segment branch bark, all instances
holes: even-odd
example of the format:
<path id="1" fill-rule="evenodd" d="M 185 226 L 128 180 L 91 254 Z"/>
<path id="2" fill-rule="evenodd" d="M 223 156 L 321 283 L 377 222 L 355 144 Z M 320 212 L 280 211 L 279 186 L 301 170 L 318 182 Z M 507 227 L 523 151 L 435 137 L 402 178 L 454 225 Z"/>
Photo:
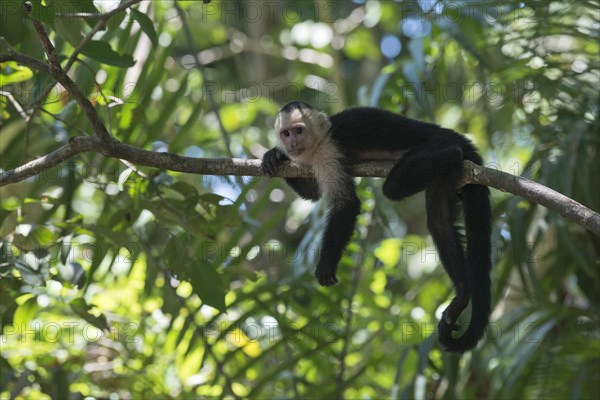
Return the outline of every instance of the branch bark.
<path id="1" fill-rule="evenodd" d="M 27 163 L 14 169 L 0 172 L 0 186 L 22 181 L 41 172 L 49 169 L 82 152 L 97 152 L 106 156 L 126 160 L 139 165 L 186 173 L 209 175 L 263 176 L 260 167 L 262 161 L 257 159 L 201 158 L 191 158 L 165 152 L 154 152 L 137 148 L 114 140 L 110 144 L 96 136 L 78 136 L 70 139 L 67 144 L 49 154 Z M 600 235 L 600 215 L 577 202 L 547 187 L 528 179 L 477 165 L 465 160 L 463 184 L 481 184 L 514 194 L 538 203 L 583 226 L 595 234 Z M 351 167 L 353 175 L 363 177 L 386 177 L 395 161 L 388 161 L 374 161 L 357 163 Z M 286 161 L 278 170 L 276 177 L 313 177 L 312 167 Z"/>
<path id="2" fill-rule="evenodd" d="M 463 176 L 463 182 L 480 184 L 495 188 L 502 191 L 514 194 L 535 202 L 556 212 L 560 215 L 576 222 L 592 232 L 600 236 L 600 214 L 586 207 L 572 199 L 556 191 L 536 182 L 523 177 L 513 175 L 497 170 L 483 167 L 475 164 L 469 161 L 465 161 Z"/>

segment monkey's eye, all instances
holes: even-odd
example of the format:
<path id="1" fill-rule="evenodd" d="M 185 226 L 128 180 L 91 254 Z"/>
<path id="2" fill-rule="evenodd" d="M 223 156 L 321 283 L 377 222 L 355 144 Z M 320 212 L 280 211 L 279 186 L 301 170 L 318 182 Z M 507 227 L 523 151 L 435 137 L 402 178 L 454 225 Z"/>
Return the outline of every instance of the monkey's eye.
<path id="1" fill-rule="evenodd" d="M 303 133 L 303 128 L 297 128 L 296 131 L 297 134 L 299 134 Z"/>
<path id="2" fill-rule="evenodd" d="M 282 131 L 281 134 L 283 136 L 288 137 L 290 136 L 290 132 L 286 130 L 284 131 Z"/>

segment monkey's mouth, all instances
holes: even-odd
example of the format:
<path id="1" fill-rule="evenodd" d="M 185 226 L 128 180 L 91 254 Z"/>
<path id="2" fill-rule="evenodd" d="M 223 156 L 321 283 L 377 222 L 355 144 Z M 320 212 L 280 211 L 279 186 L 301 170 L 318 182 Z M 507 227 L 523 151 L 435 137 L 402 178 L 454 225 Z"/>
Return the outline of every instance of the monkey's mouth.
<path id="1" fill-rule="evenodd" d="M 301 155 L 304 151 L 304 148 L 291 148 L 293 149 L 289 149 L 288 152 L 290 156 L 297 156 Z"/>

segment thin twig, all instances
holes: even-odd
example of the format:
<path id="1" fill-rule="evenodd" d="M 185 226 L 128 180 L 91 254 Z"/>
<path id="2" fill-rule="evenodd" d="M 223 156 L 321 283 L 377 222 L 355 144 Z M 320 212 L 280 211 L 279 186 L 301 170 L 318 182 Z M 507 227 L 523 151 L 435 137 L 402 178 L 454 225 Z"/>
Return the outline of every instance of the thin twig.
<path id="1" fill-rule="evenodd" d="M 7 99 L 13 106 L 19 115 L 26 121 L 28 117 L 27 114 L 22 107 L 10 92 L 2 91 L 0 91 L 0 96 L 3 96 L 7 98 Z"/>
<path id="2" fill-rule="evenodd" d="M 340 366 L 337 376 L 337 388 L 338 392 L 335 394 L 341 399 L 346 382 L 345 378 L 346 370 L 346 360 L 350 347 L 351 341 L 352 325 L 354 321 L 354 314 L 352 310 L 352 303 L 357 292 L 361 277 L 362 270 L 364 265 L 364 252 L 359 252 L 355 265 L 357 266 L 353 269 L 350 291 L 347 297 L 349 304 L 346 310 L 347 313 L 345 317 L 345 330 L 343 346 L 339 356 Z M 369 234 L 371 232 L 368 225 L 366 225 L 367 233 L 362 235 L 361 240 L 363 243 L 367 243 Z M 368 210 L 370 216 L 369 219 L 372 217 L 373 209 Z"/>
<path id="3" fill-rule="evenodd" d="M 60 65 L 55 49 L 48 36 L 43 26 L 39 21 L 32 19 L 32 23 L 37 33 L 50 64 L 50 73 L 74 98 L 78 104 L 83 110 L 87 118 L 90 123 L 95 134 L 105 141 L 109 146 L 114 140 L 102 122 L 94 107 L 87 97 L 70 78 Z"/>
<path id="4" fill-rule="evenodd" d="M 86 45 L 89 43 L 95 34 L 106 27 L 106 24 L 109 19 L 116 14 L 130 7 L 135 4 L 140 2 L 142 0 L 129 0 L 116 8 L 100 15 L 99 20 L 93 28 L 86 35 L 79 43 L 78 45 L 72 53 L 67 62 L 64 69 L 67 71 L 69 71 L 71 67 L 77 59 L 78 56 Z"/>
<path id="5" fill-rule="evenodd" d="M 69 128 L 77 132 L 82 135 L 86 135 L 86 132 L 81 129 L 80 128 L 73 125 L 67 121 L 50 112 L 43 108 L 41 108 L 40 111 L 48 115 L 55 120 L 58 121 L 62 123 Z"/>
<path id="6" fill-rule="evenodd" d="M 106 28 L 106 24 L 111 17 L 124 10 L 132 6 L 137 3 L 141 2 L 141 0 L 129 0 L 116 7 L 116 8 L 99 15 L 99 19 L 95 26 L 93 27 L 79 43 L 75 49 L 71 54 L 65 66 L 65 70 L 69 71 L 71 67 L 77 59 L 78 56 L 86 45 L 91 41 L 94 35 L 101 30 Z"/>
<path id="7" fill-rule="evenodd" d="M 99 18 L 104 14 L 98 13 L 87 13 L 83 12 L 67 13 L 63 13 L 57 12 L 59 13 L 55 13 L 55 17 L 60 18 Z"/>
<path id="8" fill-rule="evenodd" d="M 43 72 L 51 76 L 51 73 L 49 65 L 40 60 L 26 55 L 13 50 L 9 48 L 8 50 L 8 54 L 4 54 L 0 55 L 0 63 L 11 61 L 15 61 L 18 63 L 39 71 Z"/>
<path id="9" fill-rule="evenodd" d="M 99 20 L 95 25 L 78 44 L 74 51 L 71 54 L 63 70 L 68 73 L 75 61 L 78 61 L 78 56 L 85 47 L 97 32 L 105 28 L 108 20 L 117 13 L 122 11 L 141 1 L 142 0 L 129 0 L 116 8 L 105 13 L 99 15 Z M 33 103 L 33 105 L 30 109 L 30 116 L 29 121 L 33 120 L 37 112 L 41 107 L 41 102 L 48 97 L 49 94 L 55 85 L 53 84 L 45 88 L 38 96 Z M 36 69 L 40 70 L 40 68 L 36 68 Z"/>

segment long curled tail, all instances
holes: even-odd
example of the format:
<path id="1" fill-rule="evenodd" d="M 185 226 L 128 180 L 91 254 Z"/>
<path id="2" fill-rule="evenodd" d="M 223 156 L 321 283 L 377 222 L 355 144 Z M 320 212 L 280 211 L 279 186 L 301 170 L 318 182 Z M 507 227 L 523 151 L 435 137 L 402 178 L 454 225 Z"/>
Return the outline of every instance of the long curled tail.
<path id="1" fill-rule="evenodd" d="M 461 188 L 464 213 L 467 246 L 466 251 L 465 269 L 467 277 L 467 287 L 464 293 L 459 293 L 445 312 L 438 325 L 439 340 L 444 349 L 450 352 L 462 353 L 475 347 L 484 334 L 488 323 L 491 309 L 491 281 L 490 277 L 491 265 L 491 241 L 490 237 L 491 229 L 491 207 L 489 197 L 489 190 L 486 186 L 470 184 Z M 457 330 L 456 319 L 465 306 L 469 297 L 471 301 L 471 316 L 469 326 L 460 337 L 455 338 L 452 333 Z"/>

